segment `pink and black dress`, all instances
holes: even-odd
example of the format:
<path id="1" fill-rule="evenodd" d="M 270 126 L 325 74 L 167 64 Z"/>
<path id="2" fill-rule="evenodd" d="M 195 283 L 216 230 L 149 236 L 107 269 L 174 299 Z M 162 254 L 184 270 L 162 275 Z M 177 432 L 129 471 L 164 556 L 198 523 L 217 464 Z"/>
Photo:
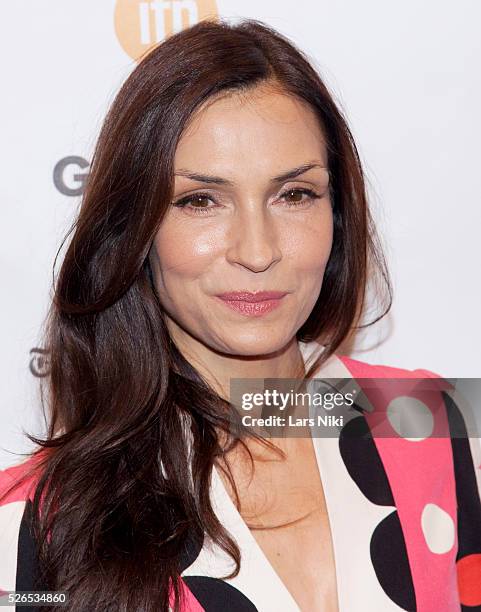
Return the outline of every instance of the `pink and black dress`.
<path id="1" fill-rule="evenodd" d="M 443 379 L 428 370 L 410 370 L 372 364 L 334 354 L 316 374 L 316 378 L 351 379 L 364 393 L 364 402 L 354 407 L 335 436 L 312 436 L 330 521 L 336 571 L 338 603 L 340 612 L 391 612 L 403 610 L 418 612 L 481 612 L 481 439 L 467 435 L 463 411 Z M 233 569 L 233 561 L 205 537 L 203 543 L 191 543 L 182 561 L 182 580 L 188 603 L 184 612 L 300 612 L 300 608 L 271 565 L 230 498 L 215 467 L 211 484 L 211 498 L 218 517 L 238 543 L 241 551 L 241 571 L 234 579 L 224 579 Z M 37 570 L 35 546 L 28 529 L 32 490 L 28 483 L 1 503 L 0 510 L 0 592 L 32 590 Z M 29 459 L 0 472 L 0 494 L 29 465 Z M 324 349 L 315 341 L 299 344 L 306 366 Z M 414 381 L 400 392 L 396 385 L 364 386 L 364 380 L 397 379 Z M 422 424 L 420 433 L 406 435 L 402 425 L 411 414 Z M 426 393 L 419 379 L 439 381 L 439 391 Z"/>

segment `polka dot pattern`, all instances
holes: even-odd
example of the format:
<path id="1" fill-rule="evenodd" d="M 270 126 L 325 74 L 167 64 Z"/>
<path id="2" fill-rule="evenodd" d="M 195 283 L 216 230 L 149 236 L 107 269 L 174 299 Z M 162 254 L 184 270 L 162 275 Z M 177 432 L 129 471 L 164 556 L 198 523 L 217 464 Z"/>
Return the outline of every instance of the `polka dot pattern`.
<path id="1" fill-rule="evenodd" d="M 423 440 L 432 435 L 434 424 L 434 420 L 433 415 L 427 406 L 421 401 L 413 397 L 405 396 L 400 396 L 392 400 L 387 407 L 387 416 L 391 425 L 396 432 L 406 440 L 415 442 Z"/>
<path id="2" fill-rule="evenodd" d="M 351 477 L 365 496 L 374 504 L 390 506 L 395 505 L 388 479 L 378 452 L 365 418 L 361 416 L 353 419 L 346 424 L 340 432 L 339 447 L 342 459 Z"/>
<path id="3" fill-rule="evenodd" d="M 463 606 L 467 606 L 471 608 L 476 607 L 481 607 L 481 553 L 480 553 L 465 556 L 457 561 L 457 571 L 459 590 L 461 602 Z"/>
<path id="4" fill-rule="evenodd" d="M 363 413 L 381 460 L 373 462 L 376 482 L 379 462 L 385 472 L 397 510 L 380 522 L 374 530 L 371 540 L 371 560 L 380 584 L 391 599 L 404 609 L 434 612 L 460 609 L 456 575 L 453 569 L 456 565 L 458 516 L 452 449 L 445 402 L 441 392 L 450 386 L 434 374 L 424 370 L 409 371 L 385 366 L 373 366 L 348 358 L 342 359 L 359 385 L 373 409 Z M 370 500 L 374 499 L 359 475 L 346 466 L 360 488 Z M 431 386 L 425 384 L 425 378 L 436 378 L 436 384 Z M 471 491 L 473 499 L 479 499 L 477 492 Z M 363 480 L 370 479 L 366 473 Z"/>
<path id="5" fill-rule="evenodd" d="M 463 417 L 456 403 L 448 393 L 443 393 L 444 400 L 446 405 L 450 430 L 453 453 L 458 509 L 458 550 L 456 566 L 461 608 L 463 612 L 481 612 L 481 501 L 477 493 L 477 485 L 474 465 Z"/>
<path id="6" fill-rule="evenodd" d="M 373 565 L 380 584 L 388 596 L 399 606 L 404 610 L 415 611 L 416 607 L 415 593 L 411 575 L 405 542 L 398 514 L 395 510 L 378 525 L 372 534 L 370 552 Z"/>
<path id="7" fill-rule="evenodd" d="M 443 554 L 451 550 L 455 543 L 455 529 L 454 522 L 450 515 L 436 504 L 427 503 L 422 511 L 421 520 L 422 529 L 426 543 L 431 552 L 438 554 Z"/>
<path id="8" fill-rule="evenodd" d="M 190 576 L 184 577 L 184 581 L 206 612 L 258 612 L 256 606 L 240 591 L 230 584 L 221 579 L 203 576 Z"/>

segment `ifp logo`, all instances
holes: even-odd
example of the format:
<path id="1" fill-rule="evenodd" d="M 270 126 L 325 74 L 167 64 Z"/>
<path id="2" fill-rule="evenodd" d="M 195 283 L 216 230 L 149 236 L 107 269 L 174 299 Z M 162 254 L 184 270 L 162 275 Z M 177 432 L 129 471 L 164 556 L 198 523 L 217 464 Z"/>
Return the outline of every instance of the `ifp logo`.
<path id="1" fill-rule="evenodd" d="M 169 35 L 191 26 L 204 19 L 216 19 L 218 14 L 215 0 L 116 0 L 114 17 L 116 34 L 122 47 L 131 58 L 137 60 L 153 46 L 165 39 Z"/>

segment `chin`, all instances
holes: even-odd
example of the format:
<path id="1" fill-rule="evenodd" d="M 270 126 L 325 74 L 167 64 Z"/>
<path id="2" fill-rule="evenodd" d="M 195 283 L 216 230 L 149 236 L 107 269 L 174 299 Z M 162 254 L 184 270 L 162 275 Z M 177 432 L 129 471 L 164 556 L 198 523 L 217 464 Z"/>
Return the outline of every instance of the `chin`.
<path id="1" fill-rule="evenodd" d="M 263 332 L 257 329 L 255 332 L 244 334 L 238 336 L 232 335 L 225 344 L 225 352 L 235 355 L 250 356 L 254 356 L 273 353 L 281 349 L 287 344 L 294 334 L 292 336 L 286 337 L 285 333 L 280 332 L 276 333 L 271 330 L 266 330 Z"/>

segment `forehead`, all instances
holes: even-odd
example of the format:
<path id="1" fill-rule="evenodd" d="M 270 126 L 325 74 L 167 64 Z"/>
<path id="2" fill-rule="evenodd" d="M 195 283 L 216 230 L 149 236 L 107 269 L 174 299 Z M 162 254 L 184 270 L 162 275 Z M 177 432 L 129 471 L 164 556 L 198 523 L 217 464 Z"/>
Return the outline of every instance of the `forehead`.
<path id="1" fill-rule="evenodd" d="M 186 168 L 197 171 L 215 169 L 224 176 L 234 177 L 238 174 L 266 172 L 271 175 L 303 163 L 308 159 L 319 159 L 327 163 L 326 147 L 319 121 L 311 107 L 301 100 L 268 86 L 259 86 L 248 91 L 228 93 L 209 101 L 195 113 L 178 144 L 174 161 L 175 169 Z"/>

